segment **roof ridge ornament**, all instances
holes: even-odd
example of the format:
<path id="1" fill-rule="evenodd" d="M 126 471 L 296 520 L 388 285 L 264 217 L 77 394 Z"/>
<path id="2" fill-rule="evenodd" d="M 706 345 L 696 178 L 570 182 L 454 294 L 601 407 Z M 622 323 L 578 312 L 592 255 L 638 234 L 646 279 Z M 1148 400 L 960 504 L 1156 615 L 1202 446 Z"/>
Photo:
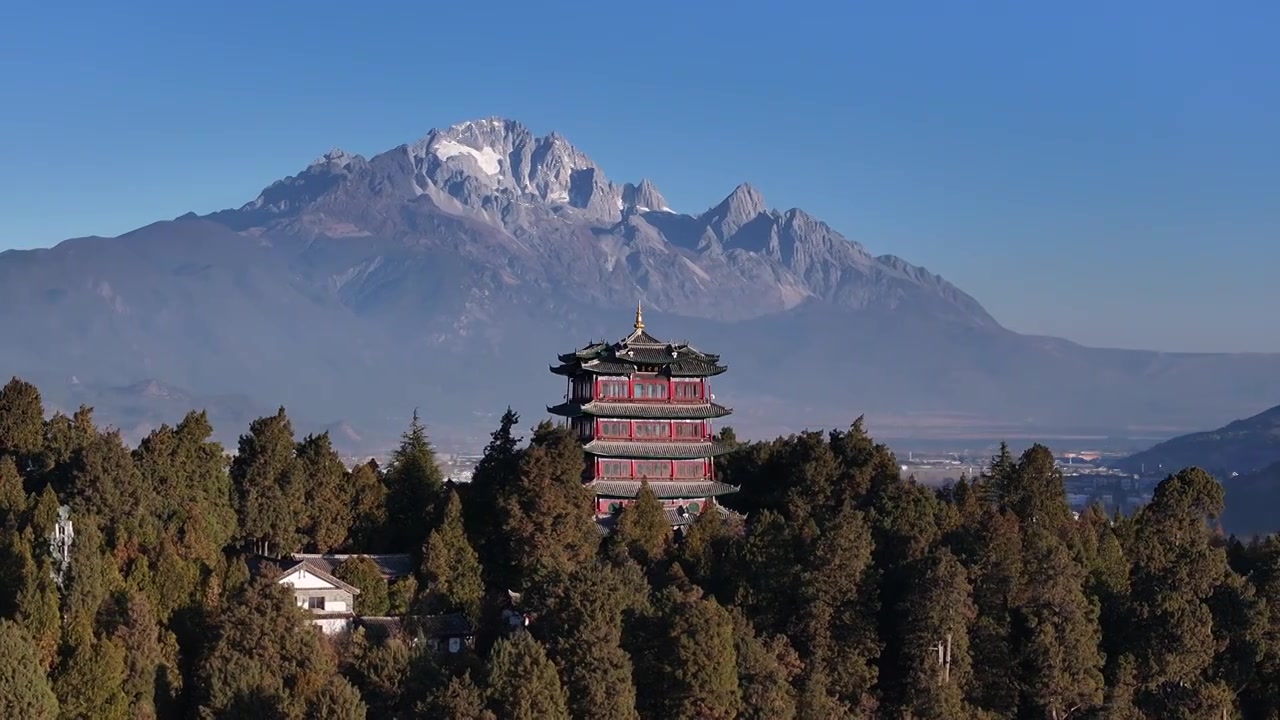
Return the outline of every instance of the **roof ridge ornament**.
<path id="1" fill-rule="evenodd" d="M 637 305 L 634 326 L 634 330 L 643 330 L 645 326 L 643 319 L 641 301 L 637 300 Z"/>

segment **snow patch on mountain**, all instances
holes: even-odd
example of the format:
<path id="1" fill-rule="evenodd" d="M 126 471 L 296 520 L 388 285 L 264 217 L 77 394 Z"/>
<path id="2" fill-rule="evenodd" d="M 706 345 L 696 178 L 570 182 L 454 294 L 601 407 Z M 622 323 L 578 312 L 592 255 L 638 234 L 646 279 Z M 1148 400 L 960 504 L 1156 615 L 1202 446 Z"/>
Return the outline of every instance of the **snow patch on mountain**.
<path id="1" fill-rule="evenodd" d="M 443 161 L 461 155 L 466 155 L 474 158 L 482 171 L 491 176 L 498 175 L 501 171 L 501 155 L 492 148 L 488 147 L 477 149 L 468 146 L 448 139 L 439 139 L 431 150 Z"/>

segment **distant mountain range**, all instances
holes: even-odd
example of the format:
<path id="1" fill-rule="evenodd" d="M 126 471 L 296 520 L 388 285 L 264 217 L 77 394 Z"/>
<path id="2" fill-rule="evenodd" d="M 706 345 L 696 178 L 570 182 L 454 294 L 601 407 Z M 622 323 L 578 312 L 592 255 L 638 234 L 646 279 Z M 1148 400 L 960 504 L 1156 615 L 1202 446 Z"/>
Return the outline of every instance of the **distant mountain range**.
<path id="1" fill-rule="evenodd" d="M 1280 405 L 1244 419 L 1236 420 L 1215 430 L 1187 434 L 1159 443 L 1148 450 L 1132 455 L 1116 465 L 1131 472 L 1167 470 L 1174 471 L 1192 465 L 1198 466 L 1221 477 L 1229 477 L 1234 473 L 1243 475 L 1280 461 Z"/>
<path id="2" fill-rule="evenodd" d="M 1228 532 L 1245 535 L 1280 531 L 1280 444 L 1280 405 L 1248 418 L 1234 421 L 1218 429 L 1175 437 L 1117 463 L 1117 467 L 1133 472 L 1171 473 L 1188 466 L 1198 466 L 1214 474 L 1226 489 L 1226 507 L 1222 523 Z"/>
<path id="3" fill-rule="evenodd" d="M 1171 434 L 1249 413 L 1259 397 L 1280 397 L 1280 355 L 1183 354 L 1087 348 L 1058 338 L 1020 335 L 1003 328 L 976 300 L 935 273 L 891 255 L 876 256 L 800 209 L 772 210 L 754 187 L 740 184 L 718 205 L 696 215 L 673 212 L 653 182 L 619 183 L 557 133 L 539 137 L 517 122 L 493 118 L 457 124 L 369 158 L 335 149 L 237 209 L 155 223 L 116 238 L 70 239 L 51 249 L 0 252 L 0 338 L 0 371 L 37 382 L 55 406 L 90 400 L 102 420 L 136 428 L 178 419 L 181 402 L 218 406 L 225 438 L 244 431 L 249 416 L 284 404 L 305 427 L 341 426 L 352 450 L 375 452 L 391 444 L 416 405 L 441 444 L 476 449 L 509 402 L 532 423 L 564 390 L 546 368 L 557 354 L 602 337 L 617 339 L 629 331 L 631 309 L 641 300 L 652 332 L 720 353 L 730 367 L 716 391 L 736 412 L 730 421 L 747 436 L 845 424 L 864 412 L 879 437 L 1048 437 L 1058 434 Z"/>

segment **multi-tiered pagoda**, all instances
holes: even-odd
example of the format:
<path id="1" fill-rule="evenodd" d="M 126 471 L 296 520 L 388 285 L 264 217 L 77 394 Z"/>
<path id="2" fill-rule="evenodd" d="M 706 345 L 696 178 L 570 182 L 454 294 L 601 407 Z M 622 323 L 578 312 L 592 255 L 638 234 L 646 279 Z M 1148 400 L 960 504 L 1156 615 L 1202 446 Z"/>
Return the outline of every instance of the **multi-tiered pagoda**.
<path id="1" fill-rule="evenodd" d="M 564 418 L 585 444 L 587 463 L 585 482 L 594 495 L 597 518 L 605 522 L 636 497 L 645 480 L 663 504 L 673 527 L 689 524 L 704 508 L 716 506 L 715 498 L 738 489 L 715 480 L 714 457 L 729 449 L 714 438 L 710 420 L 728 415 L 732 410 L 713 402 L 709 379 L 726 371 L 716 355 L 702 352 L 684 343 L 664 342 L 647 333 L 639 305 L 632 333 L 617 343 L 597 342 L 559 357 L 561 363 L 550 370 L 567 378 L 565 402 L 547 410 Z"/>

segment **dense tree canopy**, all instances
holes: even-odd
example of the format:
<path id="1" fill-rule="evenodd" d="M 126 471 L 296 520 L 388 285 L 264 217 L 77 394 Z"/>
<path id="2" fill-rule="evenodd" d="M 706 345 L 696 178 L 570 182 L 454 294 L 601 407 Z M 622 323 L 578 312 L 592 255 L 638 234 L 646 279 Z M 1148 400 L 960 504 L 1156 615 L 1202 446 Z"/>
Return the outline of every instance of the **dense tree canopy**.
<path id="1" fill-rule="evenodd" d="M 583 448 L 568 430 L 541 422 L 525 443 L 510 409 L 494 431 L 470 486 L 445 483 L 425 428 L 415 415 L 385 469 L 372 460 L 347 467 L 324 434 L 297 439 L 284 409 L 250 423 L 229 460 L 202 411 L 155 429 L 133 449 L 116 432 L 97 428 L 90 407 L 46 418 L 37 388 L 15 378 L 0 390 L 0 716 L 30 718 L 500 718 L 792 720 L 805 718 L 1130 720 L 1280 717 L 1280 542 L 1272 537 L 1243 541 L 1221 535 L 1222 486 L 1198 468 L 1183 469 L 1160 483 L 1150 504 L 1128 517 L 1069 510 L 1054 456 L 1039 444 L 1018 456 L 1002 446 L 982 475 L 935 489 L 902 477 L 892 452 L 869 436 L 861 419 L 842 429 L 747 443 L 722 430 L 733 451 L 717 460 L 717 478 L 741 488 L 676 532 L 649 485 L 613 520 L 613 535 L 600 533 L 582 477 Z M 297 551 L 349 553 L 333 573 L 358 589 L 357 616 L 406 616 L 403 624 L 324 635 L 268 568 Z M 49 546 L 61 505 L 69 508 L 76 532 L 66 565 Z M 447 650 L 420 635 L 457 621 L 473 628 L 474 641 Z M 410 555 L 412 572 L 389 583 L 385 568 L 364 555 L 384 552 Z"/>

